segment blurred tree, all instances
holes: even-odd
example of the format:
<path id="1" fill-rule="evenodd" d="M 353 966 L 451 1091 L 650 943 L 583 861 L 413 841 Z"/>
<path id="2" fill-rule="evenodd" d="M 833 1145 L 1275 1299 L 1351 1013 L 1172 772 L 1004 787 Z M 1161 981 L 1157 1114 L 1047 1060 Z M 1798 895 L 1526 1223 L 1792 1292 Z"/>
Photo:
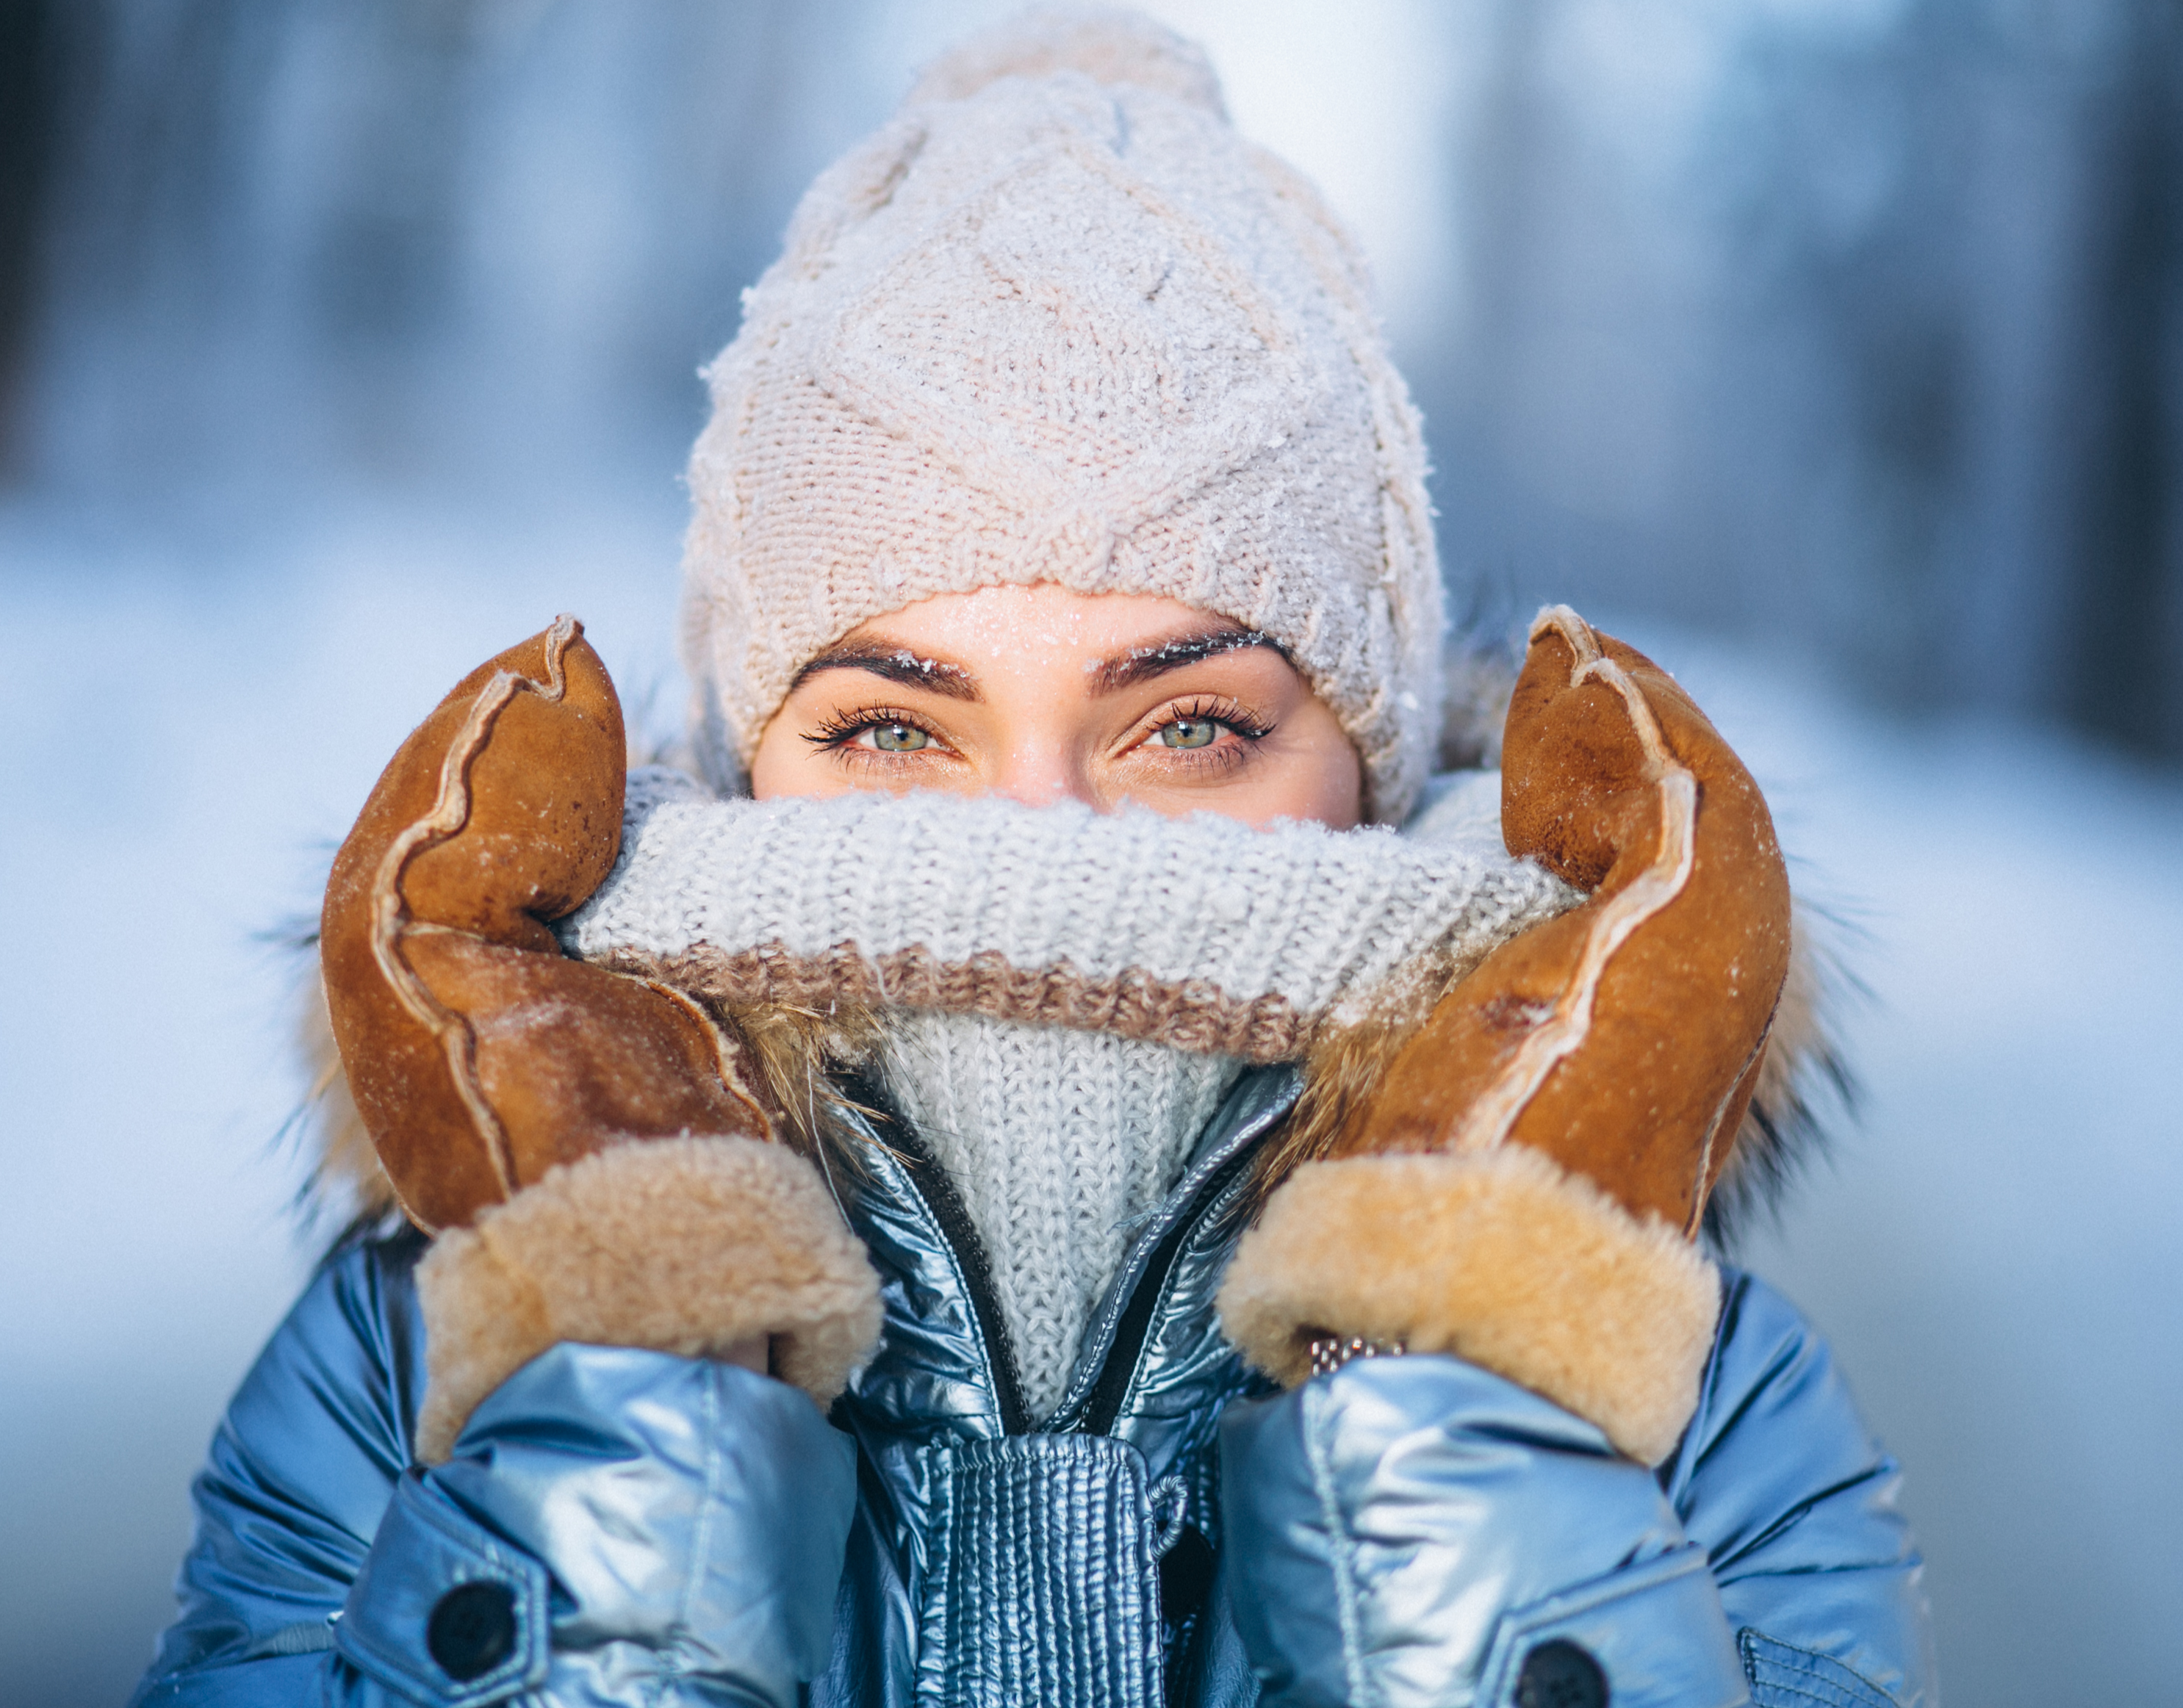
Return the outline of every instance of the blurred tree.
<path id="1" fill-rule="evenodd" d="M 1448 170 L 1418 174 L 1409 216 L 1458 235 L 1414 248 L 1390 299 L 1455 306 L 1406 320 L 1403 360 L 1430 421 L 1445 551 L 1461 602 L 1523 607 L 1550 597 L 1672 619 L 1814 654 L 1894 703 L 2068 718 L 2145 751 L 2183 757 L 2183 0 L 1493 0 L 1388 14 L 1403 31 L 1441 29 L 1450 86 L 1403 86 L 1437 112 Z M 311 490 L 347 481 L 431 485 L 471 504 L 662 489 L 704 405 L 692 370 L 724 341 L 810 175 L 887 113 L 906 82 L 905 9 L 872 0 L 0 0 L 0 410 L 14 397 L 14 465 L 39 480 L 96 485 L 125 466 L 136 493 Z M 1008 0 L 930 0 L 916 36 L 975 26 Z M 1327 128 L 1392 121 L 1359 109 Z"/>
<path id="2" fill-rule="evenodd" d="M 2065 707 L 2082 724 L 2118 741 L 2170 758 L 2183 757 L 2183 4 L 2175 0 L 2140 0 L 2130 14 L 2114 84 L 2095 137 L 2101 157 L 2083 341 L 2076 577 Z"/>
<path id="3" fill-rule="evenodd" d="M 30 347 L 45 202 L 56 148 L 61 74 L 56 14 L 58 0 L 0 0 L 0 478 L 13 467 L 17 389 Z"/>
<path id="4" fill-rule="evenodd" d="M 1758 7 L 1674 0 L 1501 0 L 1485 36 L 1486 99 L 1450 129 L 1474 187 L 1464 248 L 1468 324 L 1414 369 L 1439 458 L 1443 528 L 1458 574 L 1508 574 L 1528 601 L 1559 597 L 1672 618 L 1818 654 L 1889 702 L 2066 719 L 2146 753 L 2182 758 L 2183 517 L 2183 0 L 1852 0 Z"/>

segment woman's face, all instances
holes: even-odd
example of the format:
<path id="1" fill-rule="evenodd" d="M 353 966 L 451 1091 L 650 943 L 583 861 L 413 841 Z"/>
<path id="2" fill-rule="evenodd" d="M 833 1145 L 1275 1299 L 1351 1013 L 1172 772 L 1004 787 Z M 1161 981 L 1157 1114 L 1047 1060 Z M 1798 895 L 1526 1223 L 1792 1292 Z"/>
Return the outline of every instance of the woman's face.
<path id="1" fill-rule="evenodd" d="M 759 743 L 751 775 L 756 798 L 833 796 L 858 790 L 940 789 L 966 795 L 998 793 L 1036 806 L 1072 798 L 1107 812 L 1130 801 L 1172 816 L 1206 809 L 1255 825 L 1285 818 L 1350 829 L 1361 812 L 1361 762 L 1333 716 L 1272 641 L 1239 624 L 1162 596 L 1082 594 L 1042 583 L 936 596 L 862 625 L 804 667 Z"/>

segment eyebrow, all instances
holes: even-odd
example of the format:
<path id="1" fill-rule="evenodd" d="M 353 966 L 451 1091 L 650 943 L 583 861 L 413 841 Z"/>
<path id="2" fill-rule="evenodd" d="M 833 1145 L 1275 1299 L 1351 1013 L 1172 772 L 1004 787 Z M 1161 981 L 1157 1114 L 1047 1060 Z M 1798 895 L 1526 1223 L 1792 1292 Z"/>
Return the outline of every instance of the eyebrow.
<path id="1" fill-rule="evenodd" d="M 791 684 L 791 692 L 819 674 L 835 670 L 859 670 L 888 680 L 968 702 L 981 702 L 984 697 L 973 673 L 954 662 L 920 655 L 909 648 L 851 640 L 827 649 L 801 667 Z M 1269 635 L 1247 628 L 1225 627 L 1187 634 L 1098 662 L 1090 668 L 1092 693 L 1103 697 L 1203 661 L 1247 648 L 1266 646 L 1287 657 L 1286 650 Z"/>
<path id="2" fill-rule="evenodd" d="M 849 641 L 825 650 L 801 668 L 790 685 L 791 693 L 814 676 L 832 670 L 858 669 L 904 685 L 925 689 L 947 697 L 975 702 L 984 698 L 971 672 L 945 660 L 922 657 L 908 648 Z"/>
<path id="3" fill-rule="evenodd" d="M 1244 648 L 1268 647 L 1286 657 L 1286 650 L 1270 636 L 1250 628 L 1223 628 L 1178 636 L 1100 663 L 1092 671 L 1092 692 L 1103 696 L 1120 691 L 1203 661 Z"/>

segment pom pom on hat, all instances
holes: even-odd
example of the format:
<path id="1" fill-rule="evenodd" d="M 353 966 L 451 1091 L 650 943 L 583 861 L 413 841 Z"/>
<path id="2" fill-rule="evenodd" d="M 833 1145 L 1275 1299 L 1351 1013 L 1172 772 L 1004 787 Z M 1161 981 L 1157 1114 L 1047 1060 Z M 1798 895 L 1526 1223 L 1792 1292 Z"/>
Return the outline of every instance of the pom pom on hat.
<path id="1" fill-rule="evenodd" d="M 1227 119 L 1219 80 L 1202 48 L 1141 14 L 1108 8 L 1043 8 L 1031 11 L 963 42 L 925 67 L 903 104 L 906 108 L 930 102 L 962 100 L 1005 77 L 1047 78 L 1065 71 L 1079 71 L 1102 86 L 1130 85 L 1161 93 Z"/>

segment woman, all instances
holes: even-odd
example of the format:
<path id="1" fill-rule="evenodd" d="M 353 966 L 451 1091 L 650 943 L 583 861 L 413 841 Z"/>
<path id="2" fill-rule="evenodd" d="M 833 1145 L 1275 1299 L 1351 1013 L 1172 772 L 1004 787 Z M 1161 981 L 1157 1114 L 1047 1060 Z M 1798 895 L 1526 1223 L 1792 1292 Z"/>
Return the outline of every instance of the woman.
<path id="1" fill-rule="evenodd" d="M 1716 1270 L 1695 1240 L 1753 1099 L 1786 1084 L 1788 894 L 1763 800 L 1672 680 L 1565 611 L 1542 616 L 1508 714 L 1503 776 L 1429 777 L 1440 730 L 1440 602 L 1415 418 L 1379 343 L 1347 243 L 1306 187 L 1229 130 L 1203 57 L 1140 19 L 1033 20 L 969 45 L 929 73 L 894 122 L 819 180 L 713 377 L 715 414 L 694 456 L 686 622 L 701 785 L 663 771 L 625 775 L 613 687 L 568 618 L 479 669 L 404 744 L 336 862 L 321 943 L 334 1036 L 375 1154 L 369 1184 L 415 1227 L 334 1254 L 237 1395 L 202 1479 L 183 1610 L 138 1698 L 144 1702 L 1889 1704 L 1933 1700 L 1919 1568 L 1877 1454 L 1810 1332 L 1758 1283 Z"/>

